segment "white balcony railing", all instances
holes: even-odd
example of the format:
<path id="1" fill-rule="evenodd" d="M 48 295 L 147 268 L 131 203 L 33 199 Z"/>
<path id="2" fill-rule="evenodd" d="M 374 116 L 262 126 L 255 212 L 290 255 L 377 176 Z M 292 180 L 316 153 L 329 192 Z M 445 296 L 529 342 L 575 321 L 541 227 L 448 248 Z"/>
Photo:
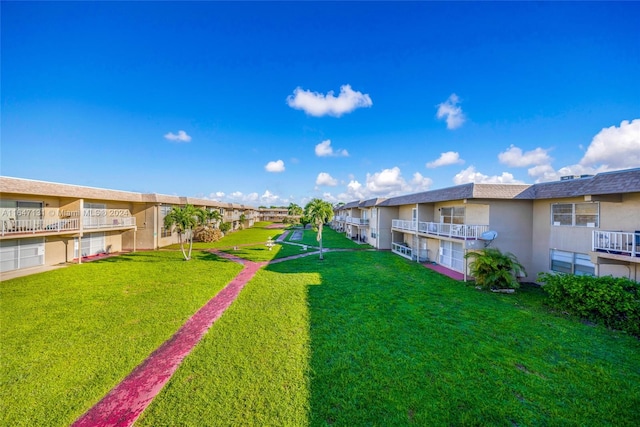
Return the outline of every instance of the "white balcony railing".
<path id="1" fill-rule="evenodd" d="M 79 230 L 79 218 L 62 219 L 60 218 L 52 218 L 48 219 L 36 219 L 14 220 L 7 220 L 1 221 L 1 236 L 16 234 L 29 234 L 58 232 L 59 233 Z"/>
<path id="2" fill-rule="evenodd" d="M 477 239 L 485 232 L 489 230 L 489 225 L 452 224 L 431 222 L 421 222 L 406 220 L 392 219 L 392 227 L 400 230 L 413 231 L 413 232 L 418 231 L 419 233 L 463 239 L 468 240 Z"/>
<path id="3" fill-rule="evenodd" d="M 115 217 L 107 216 L 105 217 L 87 217 L 83 218 L 83 229 L 107 229 L 111 228 L 132 227 L 136 226 L 136 217 L 119 216 Z"/>
<path id="4" fill-rule="evenodd" d="M 412 260 L 413 258 L 413 249 L 406 244 L 404 243 L 392 243 L 392 252 L 399 255 L 409 259 Z"/>
<path id="5" fill-rule="evenodd" d="M 347 224 L 360 225 L 368 225 L 369 223 L 369 219 L 363 218 L 346 217 L 346 222 Z"/>
<path id="6" fill-rule="evenodd" d="M 640 257 L 640 232 L 605 231 L 594 230 L 592 236 L 592 251 L 601 251 L 610 253 L 635 257 Z"/>

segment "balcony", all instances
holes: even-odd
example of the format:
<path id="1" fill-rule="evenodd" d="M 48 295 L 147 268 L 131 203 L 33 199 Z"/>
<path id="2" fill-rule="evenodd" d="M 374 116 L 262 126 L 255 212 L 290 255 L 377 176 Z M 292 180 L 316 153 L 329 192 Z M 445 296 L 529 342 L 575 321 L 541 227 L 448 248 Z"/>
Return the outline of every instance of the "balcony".
<path id="1" fill-rule="evenodd" d="M 592 236 L 592 250 L 595 252 L 599 252 L 622 256 L 625 257 L 640 257 L 640 231 L 631 232 L 617 231 L 606 231 L 594 230 Z"/>
<path id="2" fill-rule="evenodd" d="M 104 229 L 131 228 L 136 226 L 136 222 L 135 217 L 132 217 L 129 211 L 125 209 L 103 209 L 87 208 L 83 210 L 82 226 L 84 230 Z"/>
<path id="3" fill-rule="evenodd" d="M 346 217 L 346 223 L 349 224 L 360 226 L 369 225 L 369 219 L 363 218 Z"/>
<path id="4" fill-rule="evenodd" d="M 489 230 L 489 225 L 483 225 L 451 224 L 446 223 L 426 222 L 421 222 L 408 220 L 392 219 L 392 228 L 405 231 L 417 232 L 424 234 L 468 240 L 474 240 L 479 238 L 485 232 Z"/>
<path id="5" fill-rule="evenodd" d="M 53 218 L 49 219 L 36 219 L 14 220 L 5 220 L 1 222 L 1 236 L 10 235 L 33 234 L 58 233 L 73 232 L 79 230 L 79 218 L 62 219 L 60 218 Z"/>
<path id="6" fill-rule="evenodd" d="M 413 249 L 410 247 L 405 243 L 392 243 L 392 246 L 391 251 L 396 254 L 411 260 L 413 260 Z"/>

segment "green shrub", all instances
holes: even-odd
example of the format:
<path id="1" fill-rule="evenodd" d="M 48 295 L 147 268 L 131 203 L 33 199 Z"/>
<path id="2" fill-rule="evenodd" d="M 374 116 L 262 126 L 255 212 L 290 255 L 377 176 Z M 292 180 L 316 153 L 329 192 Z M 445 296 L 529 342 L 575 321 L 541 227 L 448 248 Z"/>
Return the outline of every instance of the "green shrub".
<path id="1" fill-rule="evenodd" d="M 220 224 L 219 228 L 221 232 L 226 234 L 231 228 L 231 224 L 227 222 L 224 222 Z"/>
<path id="2" fill-rule="evenodd" d="M 516 289 L 520 287 L 516 277 L 519 274 L 525 272 L 524 268 L 513 254 L 508 252 L 502 253 L 498 248 L 486 248 L 478 252 L 470 252 L 465 255 L 466 259 L 472 258 L 473 260 L 469 265 L 471 274 L 474 278 L 477 285 L 483 288 L 498 289 Z"/>
<path id="3" fill-rule="evenodd" d="M 582 276 L 563 274 L 540 273 L 538 278 L 548 296 L 547 302 L 554 308 L 565 311 L 591 321 L 600 323 L 610 328 L 624 330 L 633 335 L 640 337 L 640 283 L 625 278 Z"/>

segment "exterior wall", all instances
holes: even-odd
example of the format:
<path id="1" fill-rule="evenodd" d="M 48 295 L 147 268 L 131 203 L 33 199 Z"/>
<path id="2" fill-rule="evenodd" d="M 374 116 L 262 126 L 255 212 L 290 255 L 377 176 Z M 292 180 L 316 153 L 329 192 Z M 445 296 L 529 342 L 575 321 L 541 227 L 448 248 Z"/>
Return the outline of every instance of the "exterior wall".
<path id="1" fill-rule="evenodd" d="M 551 249 L 555 249 L 572 252 L 587 254 L 591 251 L 592 239 L 592 232 L 595 228 L 580 226 L 581 227 L 567 226 L 553 226 L 551 218 L 551 205 L 555 203 L 584 203 L 584 197 L 572 198 L 540 200 L 533 201 L 533 216 L 532 241 L 532 249 L 531 272 L 550 272 L 550 253 Z M 602 212 L 600 216 L 602 218 Z"/>
<path id="2" fill-rule="evenodd" d="M 45 265 L 55 265 L 71 261 L 73 258 L 73 237 L 55 236 L 50 236 L 45 238 Z"/>
<path id="3" fill-rule="evenodd" d="M 398 219 L 400 214 L 398 207 L 382 207 L 378 209 L 378 230 L 377 249 L 387 250 L 391 250 L 392 236 L 391 227 L 392 219 Z"/>
<path id="4" fill-rule="evenodd" d="M 534 237 L 532 223 L 533 219 L 532 206 L 532 201 L 528 200 L 492 200 L 490 205 L 478 205 L 489 215 L 485 222 L 479 222 L 479 224 L 488 224 L 490 229 L 497 232 L 498 236 L 490 246 L 498 248 L 504 252 L 510 252 L 515 255 L 520 263 L 524 266 L 528 276 L 521 279 L 527 281 L 534 281 L 537 273 L 532 262 L 532 244 Z M 485 218 L 478 216 L 480 221 L 485 221 Z M 471 210 L 475 213 L 478 210 Z"/>
<path id="5" fill-rule="evenodd" d="M 435 216 L 437 211 L 433 203 L 428 203 L 424 204 L 418 204 L 418 221 L 423 222 L 435 222 Z M 407 218 L 410 219 L 412 218 Z"/>
<path id="6" fill-rule="evenodd" d="M 465 210 L 465 224 L 480 225 L 490 225 L 490 217 L 491 207 L 496 205 L 498 203 L 504 203 L 500 201 L 491 201 L 491 204 L 487 203 L 480 204 L 475 202 L 473 202 L 464 204 Z M 509 204 L 513 203 L 514 201 L 510 199 Z"/>

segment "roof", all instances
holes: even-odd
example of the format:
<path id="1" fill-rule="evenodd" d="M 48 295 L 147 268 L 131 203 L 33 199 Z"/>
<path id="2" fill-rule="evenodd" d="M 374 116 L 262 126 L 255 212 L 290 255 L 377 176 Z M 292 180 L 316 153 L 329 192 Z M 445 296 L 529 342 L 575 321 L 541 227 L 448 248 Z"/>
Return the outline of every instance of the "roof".
<path id="1" fill-rule="evenodd" d="M 589 195 L 598 195 L 640 192 L 640 168 L 600 173 L 594 176 L 551 182 L 534 184 L 494 184 L 472 183 L 440 189 L 405 195 L 384 199 L 375 205 L 379 206 L 397 206 L 422 203 L 430 203 L 468 199 L 511 199 L 526 200 L 579 197 Z"/>
<path id="2" fill-rule="evenodd" d="M 364 208 L 376 206 L 384 200 L 386 200 L 383 198 L 377 198 L 373 199 L 370 199 L 360 202 L 359 206 L 360 208 Z"/>
<path id="3" fill-rule="evenodd" d="M 563 198 L 576 197 L 588 195 L 594 195 L 615 194 L 640 192 L 640 168 L 626 170 L 601 173 L 594 176 L 545 183 L 535 184 L 535 199 Z"/>
<path id="4" fill-rule="evenodd" d="M 117 201 L 137 203 L 162 203 L 180 205 L 191 204 L 195 206 L 220 207 L 225 207 L 243 209 L 248 208 L 243 205 L 230 203 L 224 203 L 213 200 L 179 196 L 150 193 L 141 193 L 58 183 L 0 176 L 0 194 L 11 194 L 76 198 L 110 201 Z"/>

